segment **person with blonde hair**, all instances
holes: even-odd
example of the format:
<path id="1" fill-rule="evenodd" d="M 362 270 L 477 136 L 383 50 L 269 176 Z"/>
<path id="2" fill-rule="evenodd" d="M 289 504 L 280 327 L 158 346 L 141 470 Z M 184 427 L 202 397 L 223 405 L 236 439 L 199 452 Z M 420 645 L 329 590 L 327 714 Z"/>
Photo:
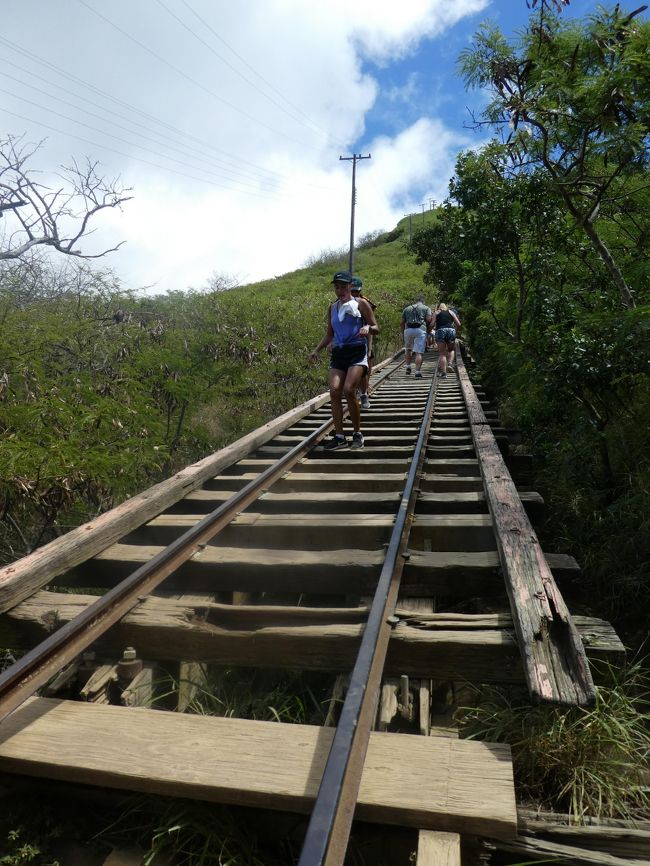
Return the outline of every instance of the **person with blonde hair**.
<path id="1" fill-rule="evenodd" d="M 434 326 L 436 345 L 439 353 L 438 368 L 438 374 L 440 378 L 446 378 L 449 360 L 451 353 L 455 351 L 456 328 L 460 328 L 461 323 L 457 315 L 451 309 L 450 311 L 445 303 L 439 303 L 436 309 Z"/>

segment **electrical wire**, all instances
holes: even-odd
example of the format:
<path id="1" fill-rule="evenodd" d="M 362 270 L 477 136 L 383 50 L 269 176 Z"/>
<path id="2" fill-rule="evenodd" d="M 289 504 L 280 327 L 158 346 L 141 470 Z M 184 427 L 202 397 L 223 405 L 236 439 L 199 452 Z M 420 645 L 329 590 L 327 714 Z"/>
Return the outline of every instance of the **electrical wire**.
<path id="1" fill-rule="evenodd" d="M 206 142 L 188 133 L 184 133 L 166 122 L 145 112 L 85 81 L 50 62 L 39 57 L 35 54 L 0 35 L 0 42 L 10 49 L 47 68 L 67 79 L 86 88 L 97 95 L 125 108 L 167 129 L 175 135 L 191 139 L 212 150 L 225 156 L 233 161 L 240 162 L 265 173 L 269 173 L 266 169 L 217 147 L 210 142 Z"/>
<path id="2" fill-rule="evenodd" d="M 138 162 L 212 186 L 232 191 L 232 187 L 199 177 L 156 163 L 133 154 L 129 154 L 105 144 L 101 144 L 70 132 L 59 129 L 43 122 L 4 108 L 4 112 L 20 119 L 60 134 L 71 137 L 93 146 L 119 155 Z M 285 194 L 269 196 L 262 192 L 254 192 L 244 189 L 236 191 L 262 198 L 290 198 Z M 303 194 L 300 189 L 295 195 L 301 198 Z"/>
<path id="3" fill-rule="evenodd" d="M 302 115 L 309 124 L 329 139 L 331 135 L 316 123 L 309 118 L 298 106 L 296 106 L 289 100 L 235 50 L 214 29 L 186 0 L 180 0 L 183 4 L 200 22 L 206 29 L 230 51 L 237 57 L 240 62 L 262 81 L 288 105 L 299 114 Z"/>
<path id="4" fill-rule="evenodd" d="M 76 1 L 146 52 L 180 76 L 212 97 L 219 102 L 245 117 L 255 124 L 264 128 L 275 136 L 280 136 L 285 139 L 293 141 L 303 147 L 311 147 L 307 143 L 286 135 L 286 132 L 281 132 L 259 120 L 238 106 L 225 99 L 211 89 L 176 66 L 139 40 L 93 7 L 84 0 Z"/>
<path id="5" fill-rule="evenodd" d="M 197 33 L 161 0 L 155 1 L 175 20 L 198 41 L 223 63 L 250 86 L 284 112 L 296 122 L 304 126 L 313 134 L 315 130 L 320 135 L 324 135 L 329 138 L 328 134 L 315 127 L 311 122 L 307 123 L 298 116 L 292 111 L 290 111 L 277 100 L 265 92 L 256 84 L 247 77 L 225 58 L 220 54 L 205 40 Z M 206 22 L 197 15 L 203 24 L 210 29 L 213 34 L 216 35 Z"/>
<path id="6" fill-rule="evenodd" d="M 98 88 L 0 35 L 0 44 L 55 73 L 75 84 L 83 87 L 99 97 L 120 106 L 169 132 L 178 138 L 197 142 L 198 146 L 204 150 L 211 150 L 229 160 L 233 167 L 213 156 L 206 156 L 225 170 L 251 176 L 251 179 L 260 179 L 266 182 L 287 181 L 287 176 L 261 167 L 250 161 L 234 155 L 216 146 L 211 142 L 203 140 L 189 133 L 183 132 L 164 121 Z M 146 125 L 96 103 L 77 93 L 57 84 L 56 88 L 99 109 L 161 137 L 168 139 L 168 134 L 151 129 Z M 52 81 L 7 59 L 0 58 L 8 65 L 51 85 Z M 306 183 L 312 188 L 322 190 L 326 188 L 321 185 Z M 181 140 L 180 145 L 188 150 L 191 148 Z M 25 82 L 20 82 L 26 86 L 44 92 Z M 61 98 L 50 94 L 45 94 L 50 98 L 61 100 Z M 247 168 L 239 168 L 236 163 L 240 163 Z M 202 158 L 206 158 L 205 154 L 197 151 Z"/>
<path id="7" fill-rule="evenodd" d="M 80 107 L 69 101 L 19 79 L 0 70 L 0 75 L 26 87 L 36 91 L 51 100 L 55 100 L 69 107 L 82 111 L 89 116 L 94 117 L 103 122 L 107 122 L 107 118 L 95 112 Z M 191 159 L 213 160 L 213 158 L 200 153 L 195 154 L 184 152 L 183 149 L 176 147 L 173 143 L 161 142 L 141 132 L 131 129 L 111 119 L 112 125 L 130 134 L 137 135 L 157 145 L 168 146 L 171 150 Z M 239 180 L 238 175 L 243 175 L 245 181 L 247 177 L 241 170 L 234 170 L 226 165 L 215 161 L 214 165 L 222 172 L 226 172 L 233 175 L 234 179 Z M 265 182 L 276 182 L 276 179 L 270 175 L 264 175 L 260 174 L 259 176 L 249 175 L 248 179 L 261 180 Z M 21 99 L 17 94 L 0 88 L 0 92 L 8 93 L 17 99 Z M 129 123 L 136 123 L 126 118 L 120 118 Z M 117 118 L 122 116 L 109 110 L 111 114 L 114 114 Z M 79 99 L 84 98 L 72 93 L 72 95 Z M 159 135 L 159 133 L 154 133 L 154 135 Z M 136 125 L 143 126 L 141 123 Z"/>

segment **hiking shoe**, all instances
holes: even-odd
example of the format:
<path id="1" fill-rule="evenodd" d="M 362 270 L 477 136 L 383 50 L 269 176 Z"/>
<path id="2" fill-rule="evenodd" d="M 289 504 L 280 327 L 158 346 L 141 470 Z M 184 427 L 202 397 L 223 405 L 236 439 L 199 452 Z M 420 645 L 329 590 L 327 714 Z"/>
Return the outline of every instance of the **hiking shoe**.
<path id="1" fill-rule="evenodd" d="M 411 368 L 408 364 L 405 368 L 405 372 L 406 374 L 410 374 L 411 372 Z"/>
<path id="2" fill-rule="evenodd" d="M 353 435 L 351 445 L 351 449 L 360 449 L 364 447 L 364 440 L 363 436 L 361 432 L 354 432 Z"/>
<path id="3" fill-rule="evenodd" d="M 440 378 L 445 378 L 447 377 L 447 373 L 442 372 L 438 372 L 439 379 Z"/>
<path id="4" fill-rule="evenodd" d="M 424 378 L 423 377 L 421 372 L 420 371 L 416 371 L 415 374 L 415 378 L 420 379 Z"/>
<path id="5" fill-rule="evenodd" d="M 365 393 L 360 395 L 360 404 L 362 409 L 369 409 L 371 404 L 370 403 L 369 398 L 367 393 Z"/>
<path id="6" fill-rule="evenodd" d="M 323 445 L 323 449 L 330 451 L 348 448 L 348 442 L 345 437 L 341 437 L 337 435 L 333 435 L 330 440 L 329 440 Z"/>

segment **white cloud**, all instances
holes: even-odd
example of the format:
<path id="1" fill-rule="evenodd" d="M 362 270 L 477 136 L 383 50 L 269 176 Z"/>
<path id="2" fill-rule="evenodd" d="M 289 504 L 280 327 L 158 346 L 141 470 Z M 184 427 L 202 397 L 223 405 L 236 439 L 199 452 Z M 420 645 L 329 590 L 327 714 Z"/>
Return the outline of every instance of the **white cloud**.
<path id="1" fill-rule="evenodd" d="M 421 39 L 438 35 L 461 18 L 485 8 L 488 0 L 414 0 L 406 5 L 382 0 L 333 0 L 314 4 L 296 0 L 246 0 L 218 6 L 208 0 L 115 0 L 110 4 L 90 0 L 53 4 L 40 0 L 21 0 L 3 22 L 4 43 L 0 38 L 0 86 L 15 95 L 0 92 L 0 107 L 32 121 L 11 117 L 8 131 L 26 131 L 32 140 L 50 136 L 36 160 L 44 169 L 86 153 L 102 163 L 108 176 L 119 174 L 136 196 L 123 210 L 103 214 L 93 245 L 127 240 L 123 250 L 106 260 L 129 286 L 156 285 L 158 291 L 200 285 L 215 271 L 250 281 L 298 268 L 312 252 L 348 244 L 351 164 L 338 160 L 357 144 L 381 83 L 363 72 L 362 56 L 386 64 L 412 50 Z M 461 133 L 451 133 L 439 119 L 423 117 L 395 137 L 378 136 L 370 144 L 372 159 L 358 165 L 357 234 L 394 225 L 407 209 L 419 210 L 419 197 L 443 198 L 457 149 L 466 144 Z M 16 76 L 24 84 L 10 83 L 2 74 Z M 111 20 L 115 27 L 93 13 L 88 6 Z M 408 81 L 401 98 L 412 95 Z M 82 79 L 97 90 L 84 89 Z M 63 77 L 61 69 L 79 80 Z"/>

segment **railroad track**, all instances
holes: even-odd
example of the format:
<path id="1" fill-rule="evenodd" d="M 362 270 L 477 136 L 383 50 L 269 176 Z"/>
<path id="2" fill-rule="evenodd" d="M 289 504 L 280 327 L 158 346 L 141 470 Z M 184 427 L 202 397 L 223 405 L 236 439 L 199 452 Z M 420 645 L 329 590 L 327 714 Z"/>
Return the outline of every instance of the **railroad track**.
<path id="1" fill-rule="evenodd" d="M 517 833 L 514 793 L 508 747 L 456 740 L 437 700 L 442 684 L 463 682 L 526 683 L 532 701 L 586 705 L 595 698 L 587 657 L 620 663 L 624 650 L 607 622 L 571 618 L 556 584 L 578 568 L 570 557 L 543 553 L 530 522 L 543 505 L 539 496 L 511 480 L 525 480 L 524 459 L 509 453 L 509 438 L 482 392 L 474 389 L 462 360 L 446 380 L 433 377 L 435 356 L 427 355 L 422 380 L 406 376 L 399 356 L 384 363 L 373 374 L 372 408 L 364 416 L 365 449 L 331 453 L 318 446 L 331 431 L 327 395 L 321 395 L 104 515 L 0 571 L 0 643 L 25 653 L 0 676 L 0 771 L 310 814 L 300 866 L 343 863 L 353 818 L 419 830 L 418 864 L 433 863 L 443 850 L 450 863 L 459 862 L 461 834 L 507 839 Z M 331 671 L 333 697 L 323 727 L 205 717 L 146 708 L 155 696 L 156 669 L 171 666 L 181 682 L 176 709 L 186 708 L 208 666 Z"/>

